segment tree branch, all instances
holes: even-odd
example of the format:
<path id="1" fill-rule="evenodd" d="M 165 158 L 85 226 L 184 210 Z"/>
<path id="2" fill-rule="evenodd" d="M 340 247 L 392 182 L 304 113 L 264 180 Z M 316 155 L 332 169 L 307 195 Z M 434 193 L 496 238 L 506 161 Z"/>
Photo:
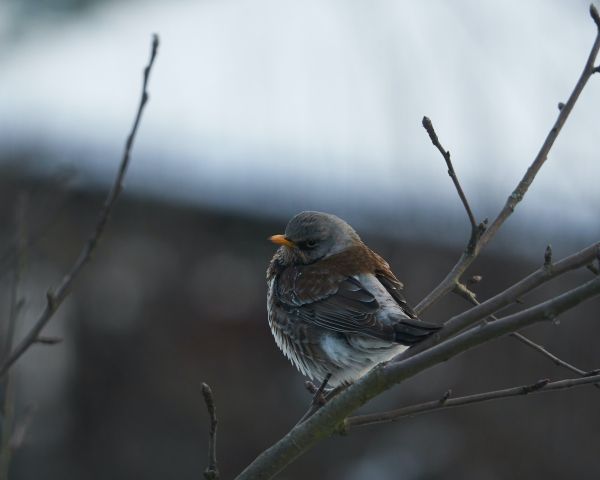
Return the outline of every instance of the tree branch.
<path id="1" fill-rule="evenodd" d="M 551 149 L 585 86 L 595 70 L 594 63 L 600 48 L 600 27 L 582 72 L 574 88 L 567 101 L 559 112 L 557 119 L 548 134 L 534 160 L 498 215 L 478 240 L 474 248 L 467 247 L 457 262 L 446 276 L 415 308 L 416 314 L 421 314 L 440 299 L 451 291 L 456 283 L 479 254 L 482 249 L 489 243 L 523 198 L 540 169 L 544 164 Z M 598 10 L 591 4 L 590 13 L 597 26 Z"/>
<path id="2" fill-rule="evenodd" d="M 209 436 L 208 461 L 208 465 L 204 472 L 204 476 L 206 480 L 218 480 L 220 476 L 217 465 L 216 452 L 216 442 L 217 424 L 218 424 L 213 394 L 209 385 L 205 383 L 202 383 L 202 392 L 210 419 Z"/>
<path id="3" fill-rule="evenodd" d="M 552 361 L 558 366 L 570 371 L 576 373 L 582 377 L 586 377 L 590 375 L 590 372 L 587 372 L 565 361 L 553 354 L 544 347 L 532 341 L 532 340 L 518 332 L 514 332 L 509 335 L 532 348 L 548 358 Z M 594 386 L 600 389 L 600 383 L 595 383 Z"/>
<path id="4" fill-rule="evenodd" d="M 465 208 L 471 224 L 471 235 L 467 249 L 467 251 L 472 253 L 479 238 L 485 230 L 487 219 L 478 226 L 469 204 L 454 169 L 451 161 L 450 152 L 444 149 L 440 142 L 430 119 L 425 116 L 422 121 L 423 126 L 427 132 L 434 146 L 439 150 L 447 164 L 448 169 L 448 173 L 452 180 L 459 196 Z M 557 365 L 581 375 L 586 375 L 586 372 L 559 358 L 544 348 L 518 332 L 513 332 L 511 336 L 550 359 Z M 477 299 L 475 293 L 470 290 L 457 278 L 453 291 L 474 305 L 479 305 L 480 303 Z M 552 249 L 549 244 L 545 250 L 543 266 L 545 270 L 552 271 Z M 494 320 L 497 319 L 492 315 L 489 317 Z M 596 388 L 600 388 L 600 384 L 596 384 Z"/>
<path id="5" fill-rule="evenodd" d="M 439 410 L 458 407 L 477 403 L 481 403 L 504 398 L 556 391 L 593 384 L 600 382 L 600 375 L 596 375 L 579 378 L 573 378 L 552 382 L 545 379 L 532 384 L 475 394 L 453 398 L 444 398 L 405 407 L 387 412 L 349 417 L 344 423 L 340 433 L 347 433 L 351 429 L 357 427 L 398 421 L 406 417 L 410 417 Z"/>
<path id="6" fill-rule="evenodd" d="M 472 251 L 475 247 L 480 236 L 485 229 L 485 222 L 478 226 L 477 222 L 465 194 L 464 193 L 454 169 L 449 151 L 444 149 L 440 142 L 430 119 L 425 115 L 422 120 L 422 124 L 429 136 L 433 144 L 441 153 L 446 163 L 448 170 L 448 174 L 451 178 L 454 184 L 458 194 L 465 209 L 471 225 L 471 237 L 469 243 L 468 250 Z"/>
<path id="7" fill-rule="evenodd" d="M 518 332 L 513 332 L 508 335 L 524 344 L 541 354 L 552 361 L 556 365 L 572 372 L 576 373 L 581 376 L 589 376 L 589 372 L 584 371 L 560 358 L 549 351 L 544 347 L 534 342 L 524 335 Z M 464 285 L 459 283 L 454 291 L 462 298 L 474 305 L 480 305 L 475 293 L 470 290 Z M 547 253 L 550 251 L 548 246 L 545 257 L 544 267 L 550 266 L 551 256 Z M 492 321 L 499 320 L 493 314 L 488 318 Z M 595 384 L 596 387 L 600 389 L 600 384 Z"/>
<path id="8" fill-rule="evenodd" d="M 592 263 L 600 253 L 600 241 L 551 265 L 551 267 L 543 266 L 531 274 L 500 293 L 481 303 L 477 306 L 453 317 L 444 323 L 444 328 L 436 334 L 402 353 L 396 358 L 399 360 L 414 355 L 467 328 L 513 303 L 531 291 L 545 283 L 565 273 L 585 266 Z M 459 285 L 458 281 L 454 280 L 455 289 Z"/>
<path id="9" fill-rule="evenodd" d="M 131 151 L 144 108 L 149 98 L 147 87 L 151 70 L 156 56 L 159 43 L 158 35 L 153 35 L 150 59 L 144 70 L 143 77 L 142 93 L 132 128 L 128 136 L 118 172 L 112 187 L 106 199 L 94 231 L 86 243 L 72 267 L 64 277 L 56 289 L 48 291 L 46 307 L 40 315 L 31 329 L 3 363 L 0 367 L 0 379 L 4 376 L 12 365 L 35 343 L 40 333 L 69 294 L 76 280 L 83 268 L 91 258 L 103 233 L 117 199 L 123 188 L 123 182 L 129 162 Z"/>
<path id="10" fill-rule="evenodd" d="M 2 356 L 8 356 L 12 348 L 16 326 L 21 308 L 21 303 L 19 299 L 21 281 L 25 270 L 27 237 L 26 222 L 27 197 L 25 193 L 21 193 L 18 198 L 15 213 L 15 245 L 16 253 L 10 301 L 8 321 L 6 327 L 6 336 L 2 351 Z M 2 419 L 0 433 L 0 480 L 7 480 L 14 449 L 12 440 L 14 432 L 15 418 L 15 387 L 12 376 L 8 375 L 2 380 L 3 394 L 1 398 L 2 412 Z"/>

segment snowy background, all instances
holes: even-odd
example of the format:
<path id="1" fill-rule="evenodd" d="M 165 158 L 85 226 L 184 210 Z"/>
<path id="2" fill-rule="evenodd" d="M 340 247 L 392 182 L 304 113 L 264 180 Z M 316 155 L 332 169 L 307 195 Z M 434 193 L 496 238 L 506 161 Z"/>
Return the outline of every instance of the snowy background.
<path id="1" fill-rule="evenodd" d="M 443 163 L 421 127 L 421 117 L 430 116 L 445 147 L 452 151 L 455 167 L 479 219 L 493 218 L 532 160 L 582 69 L 595 33 L 584 1 L 433 2 L 383 1 L 180 1 L 174 2 L 101 2 L 73 16 L 8 2 L 0 6 L 3 22 L 0 32 L 5 47 L 0 54 L 0 140 L 3 153 L 43 147 L 45 155 L 26 166 L 35 175 L 67 168 L 81 185 L 105 186 L 115 171 L 122 144 L 138 98 L 140 70 L 147 57 L 151 32 L 157 32 L 163 41 L 151 84 L 151 100 L 141 128 L 128 181 L 128 192 L 192 204 L 284 217 L 301 209 L 334 211 L 360 226 L 380 228 L 407 239 L 428 236 L 432 220 L 442 225 L 442 241 L 457 243 L 466 240 L 466 220 Z M 597 111 L 600 89 L 591 81 L 514 222 L 519 225 L 536 224 L 534 245 L 528 242 L 530 254 L 549 241 L 589 241 L 600 234 L 597 139 L 600 135 Z M 389 222 L 392 216 L 409 216 L 409 224 Z"/>

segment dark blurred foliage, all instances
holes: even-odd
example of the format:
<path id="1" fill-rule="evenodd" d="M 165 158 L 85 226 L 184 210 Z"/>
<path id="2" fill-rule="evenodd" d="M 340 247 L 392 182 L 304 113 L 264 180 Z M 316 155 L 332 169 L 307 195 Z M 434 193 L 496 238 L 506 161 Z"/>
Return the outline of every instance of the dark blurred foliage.
<path id="1" fill-rule="evenodd" d="M 126 191 L 115 211 L 103 241 L 65 306 L 46 331 L 65 338 L 61 345 L 35 348 L 15 368 L 19 421 L 30 404 L 37 407 L 24 443 L 14 457 L 11 479 L 200 479 L 206 463 L 208 418 L 201 395 L 201 382 L 209 382 L 215 394 L 219 419 L 218 455 L 223 478 L 231 478 L 266 447 L 284 435 L 303 413 L 310 400 L 301 377 L 276 348 L 266 323 L 264 271 L 274 249 L 265 238 L 284 229 L 285 221 L 236 215 L 230 212 L 175 206 L 128 196 Z M 530 479 L 599 478 L 600 390 L 587 388 L 514 399 L 410 418 L 397 424 L 370 427 L 322 442 L 279 476 L 283 479 Z M 21 335 L 43 304 L 45 290 L 61 278 L 94 226 L 102 201 L 103 193 L 65 189 L 52 182 L 26 180 L 3 172 L 0 182 L 1 319 L 6 318 L 16 197 L 22 190 L 29 193 L 27 224 L 31 242 L 22 290 L 28 304 L 20 328 Z M 456 395 L 532 382 L 541 378 L 570 376 L 542 357 L 507 337 L 462 355 L 399 386 L 367 406 L 369 411 L 440 397 L 449 387 Z M 386 258 L 407 286 L 407 297 L 415 304 L 447 271 L 461 252 L 435 244 L 436 226 L 432 225 L 431 237 L 416 243 L 404 243 L 370 233 L 362 234 L 365 241 Z M 526 332 L 559 355 L 585 369 L 600 368 L 598 299 L 561 318 L 559 324 L 537 325 Z M 496 256 L 486 253 L 471 271 L 484 276 L 476 289 L 483 299 L 531 271 L 537 265 L 515 257 L 507 250 Z M 525 299 L 527 305 L 574 285 L 591 275 L 587 271 L 567 276 Z M 425 315 L 427 320 L 440 321 L 466 307 L 461 299 L 449 297 Z M 396 217 L 389 222 L 409 221 Z"/>

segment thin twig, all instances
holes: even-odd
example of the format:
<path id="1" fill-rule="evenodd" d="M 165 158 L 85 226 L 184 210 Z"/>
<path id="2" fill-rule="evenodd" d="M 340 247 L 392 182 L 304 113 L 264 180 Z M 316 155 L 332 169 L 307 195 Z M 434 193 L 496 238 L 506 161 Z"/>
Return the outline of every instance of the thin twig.
<path id="1" fill-rule="evenodd" d="M 594 63 L 600 48 L 600 26 L 598 32 L 582 72 L 574 88 L 567 101 L 559 112 L 557 119 L 550 130 L 534 160 L 513 192 L 508 198 L 504 206 L 495 219 L 480 237 L 473 249 L 467 248 L 446 276 L 414 309 L 417 314 L 421 314 L 453 289 L 456 283 L 479 254 L 482 249 L 492 240 L 502 225 L 514 211 L 517 206 L 524 197 L 537 174 L 545 162 L 552 147 L 589 79 L 594 73 L 595 68 Z M 598 13 L 593 4 L 590 8 L 590 14 L 598 27 Z"/>
<path id="2" fill-rule="evenodd" d="M 210 419 L 209 434 L 208 465 L 204 472 L 204 476 L 206 480 L 218 480 L 220 474 L 217 466 L 216 451 L 216 444 L 217 424 L 218 424 L 214 399 L 212 391 L 208 384 L 202 382 L 202 391 L 204 399 Z"/>
<path id="3" fill-rule="evenodd" d="M 514 332 L 509 335 L 525 344 L 534 349 L 551 360 L 558 366 L 575 373 L 583 377 L 589 376 L 590 372 L 587 372 L 563 360 L 550 352 L 544 347 L 532 341 L 532 340 L 518 332 Z M 600 384 L 594 384 L 595 387 L 600 388 Z"/>
<path id="4" fill-rule="evenodd" d="M 563 360 L 549 351 L 544 347 L 536 343 L 524 335 L 518 332 L 512 332 L 509 336 L 516 339 L 551 360 L 556 365 L 572 372 L 576 373 L 581 376 L 587 376 L 589 373 Z M 474 305 L 480 305 L 475 293 L 470 290 L 464 285 L 459 283 L 454 291 L 462 298 Z M 548 248 L 546 251 L 544 266 L 548 268 Z M 493 321 L 499 320 L 494 315 L 490 315 L 488 318 Z M 596 387 L 600 389 L 600 384 L 595 384 Z"/>
<path id="5" fill-rule="evenodd" d="M 406 417 L 410 417 L 439 410 L 441 410 L 510 397 L 522 396 L 534 393 L 541 393 L 561 390 L 593 384 L 600 381 L 600 375 L 595 375 L 582 378 L 574 378 L 551 382 L 546 379 L 531 384 L 448 399 L 443 402 L 435 400 L 405 407 L 387 412 L 349 417 L 343 424 L 341 433 L 346 434 L 351 428 L 384 423 L 394 422 Z"/>
<path id="6" fill-rule="evenodd" d="M 132 128 L 128 136 L 117 175 L 105 202 L 94 231 L 86 243 L 72 267 L 64 277 L 57 288 L 48 291 L 46 307 L 36 321 L 31 329 L 3 363 L 0 367 L 0 379 L 4 376 L 10 367 L 35 343 L 40 333 L 69 294 L 77 277 L 91 258 L 105 229 L 116 201 L 123 188 L 123 182 L 127 169 L 133 144 L 143 111 L 149 97 L 147 87 L 151 70 L 155 60 L 159 43 L 158 35 L 153 35 L 150 59 L 144 70 L 142 92 L 139 104 Z"/>
<path id="7" fill-rule="evenodd" d="M 450 151 L 444 149 L 440 142 L 430 119 L 425 115 L 422 120 L 422 124 L 429 136 L 432 143 L 441 153 L 446 163 L 448 170 L 448 174 L 452 180 L 465 209 L 471 225 L 472 232 L 469 244 L 474 248 L 478 238 L 478 235 L 482 232 L 478 226 L 474 215 L 456 174 L 451 159 Z M 482 223 L 482 228 L 484 228 Z"/>
<path id="8" fill-rule="evenodd" d="M 16 326 L 20 310 L 19 292 L 21 280 L 25 269 L 27 236 L 26 225 L 27 196 L 23 192 L 18 198 L 15 215 L 15 235 L 16 255 L 14 269 L 14 275 L 12 284 L 8 322 L 6 328 L 6 337 L 2 352 L 2 356 L 8 356 L 12 348 Z M 3 420 L 0 435 L 0 480 L 7 480 L 11 461 L 14 450 L 12 439 L 14 434 L 15 416 L 15 388 L 12 375 L 7 375 L 3 380 L 3 389 L 2 408 Z"/>
<path id="9" fill-rule="evenodd" d="M 451 318 L 444 323 L 444 328 L 427 339 L 405 351 L 393 360 L 398 361 L 423 351 L 438 343 L 475 324 L 481 320 L 497 312 L 519 300 L 526 294 L 547 282 L 561 275 L 573 270 L 584 267 L 594 261 L 600 251 L 600 243 L 594 243 L 588 247 L 553 264 L 551 268 L 541 267 L 526 277 L 505 290 L 481 303 L 481 304 Z M 455 279 L 453 289 L 458 288 L 459 283 Z"/>

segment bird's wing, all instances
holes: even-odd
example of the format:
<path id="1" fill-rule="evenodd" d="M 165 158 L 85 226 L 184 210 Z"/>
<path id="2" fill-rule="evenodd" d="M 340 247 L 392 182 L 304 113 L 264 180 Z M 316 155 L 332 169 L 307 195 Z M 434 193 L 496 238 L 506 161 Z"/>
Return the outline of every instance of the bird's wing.
<path id="1" fill-rule="evenodd" d="M 345 333 L 360 333 L 384 340 L 410 345 L 416 343 L 437 330 L 437 326 L 399 315 L 397 320 L 393 322 L 379 320 L 377 313 L 380 308 L 378 301 L 355 277 L 333 272 L 314 265 L 310 266 L 290 267 L 281 272 L 277 284 L 277 298 L 281 306 L 291 315 L 302 321 L 334 331 Z"/>
<path id="2" fill-rule="evenodd" d="M 378 280 L 392 297 L 408 317 L 415 319 L 418 318 L 416 314 L 408 303 L 403 293 L 403 285 L 388 268 L 387 270 L 380 269 L 382 270 L 376 270 L 375 275 Z"/>

